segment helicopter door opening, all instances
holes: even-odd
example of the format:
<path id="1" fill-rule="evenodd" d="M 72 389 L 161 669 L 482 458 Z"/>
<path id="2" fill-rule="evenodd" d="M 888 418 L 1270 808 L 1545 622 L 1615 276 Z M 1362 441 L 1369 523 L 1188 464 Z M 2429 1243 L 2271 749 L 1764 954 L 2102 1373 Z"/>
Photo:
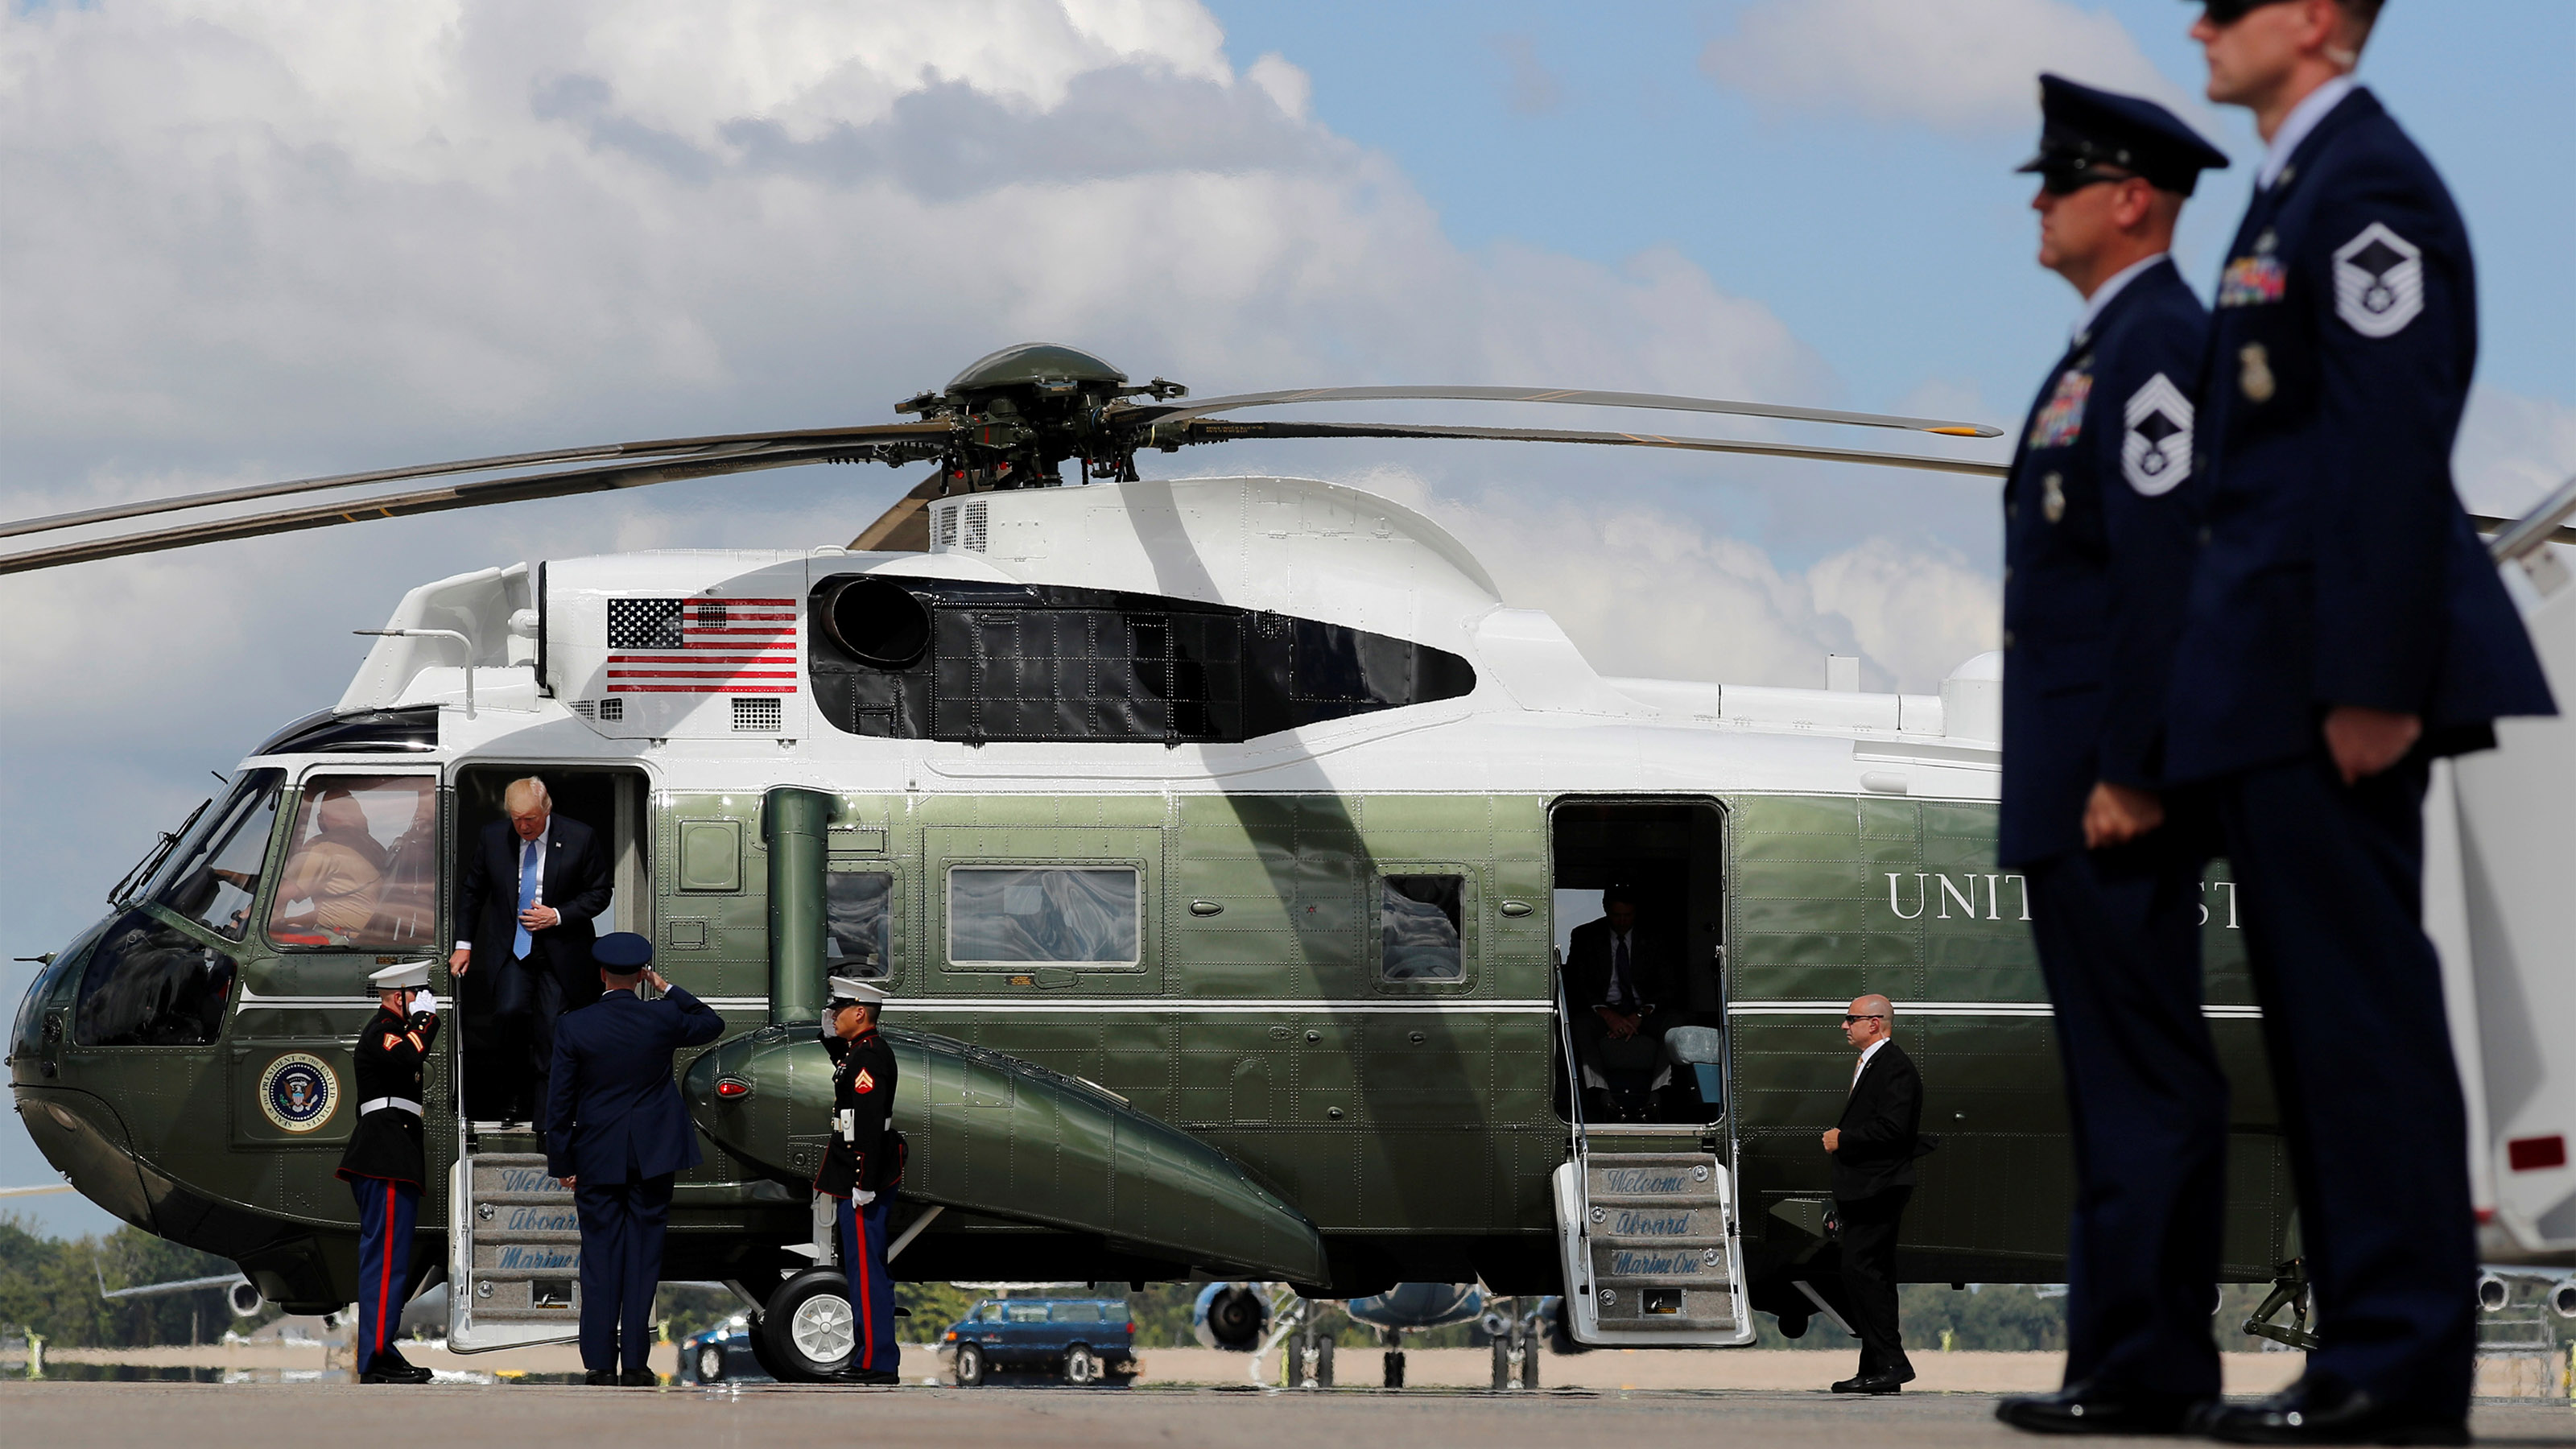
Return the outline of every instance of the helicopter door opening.
<path id="1" fill-rule="evenodd" d="M 1580 1080 L 1586 1128 L 1643 1124 L 1713 1124 L 1724 1113 L 1724 1030 L 1725 814 L 1707 800 L 1587 798 L 1559 801 L 1551 812 L 1553 914 L 1567 1031 L 1578 1059 L 1572 1073 L 1558 1062 L 1556 1097 L 1560 1116 L 1568 1115 L 1569 1078 Z"/>
<path id="2" fill-rule="evenodd" d="M 453 871 L 464 871 L 484 847 L 487 831 L 511 832 L 503 799 L 511 781 L 535 776 L 545 784 L 553 818 L 576 823 L 591 832 L 608 868 L 609 899 L 590 920 L 594 934 L 628 930 L 651 937 L 654 933 L 648 777 L 636 769 L 517 764 L 475 765 L 456 771 L 454 849 L 449 853 Z M 508 1128 L 531 1133 L 541 1103 L 534 1100 L 541 1047 L 551 1038 L 550 1025 L 532 1019 L 540 1010 L 571 1010 L 597 997 L 597 976 L 589 968 L 559 971 L 551 984 L 540 979 L 543 957 L 527 963 L 483 962 L 479 951 L 456 984 L 456 1044 L 461 1115 L 484 1134 Z M 441 953 L 473 938 L 476 923 L 460 919 L 449 922 L 453 939 L 443 943 Z M 446 886 L 450 915 L 455 913 L 463 883 L 460 876 Z M 499 881 L 499 890 L 513 891 L 516 881 Z M 562 839 L 550 820 L 550 837 Z"/>

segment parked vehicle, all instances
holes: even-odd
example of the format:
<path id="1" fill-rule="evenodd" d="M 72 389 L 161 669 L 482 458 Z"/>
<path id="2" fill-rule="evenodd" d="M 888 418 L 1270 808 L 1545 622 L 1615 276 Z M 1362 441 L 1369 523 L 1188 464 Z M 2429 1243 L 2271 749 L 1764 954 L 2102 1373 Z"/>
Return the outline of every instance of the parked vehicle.
<path id="1" fill-rule="evenodd" d="M 944 1371 L 959 1386 L 977 1386 L 1003 1377 L 1033 1375 L 1059 1378 L 1072 1385 L 1129 1384 L 1140 1370 L 1133 1353 L 1134 1323 L 1124 1300 L 1084 1298 L 1013 1298 L 983 1300 L 941 1335 L 938 1347 Z"/>
<path id="2" fill-rule="evenodd" d="M 747 1315 L 736 1315 L 726 1321 L 682 1338 L 678 1345 L 678 1378 L 681 1383 L 770 1382 L 774 1377 L 759 1360 Z"/>

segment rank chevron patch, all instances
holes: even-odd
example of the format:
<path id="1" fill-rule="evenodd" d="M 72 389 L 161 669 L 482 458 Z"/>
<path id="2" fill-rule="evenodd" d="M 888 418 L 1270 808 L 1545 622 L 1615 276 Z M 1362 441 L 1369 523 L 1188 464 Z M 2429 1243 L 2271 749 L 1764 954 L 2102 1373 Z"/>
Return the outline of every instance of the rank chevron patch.
<path id="1" fill-rule="evenodd" d="M 2132 395 L 2125 406 L 2125 431 L 2122 442 L 2123 476 L 2140 495 L 2151 497 L 2162 495 L 2180 484 L 2191 469 L 2194 407 L 2165 374 L 2158 373 Z"/>
<path id="2" fill-rule="evenodd" d="M 2404 329 L 2424 308 L 2424 281 L 2420 250 L 2383 224 L 2375 221 L 2334 253 L 2334 279 L 2337 315 L 2364 337 L 2386 338 Z"/>

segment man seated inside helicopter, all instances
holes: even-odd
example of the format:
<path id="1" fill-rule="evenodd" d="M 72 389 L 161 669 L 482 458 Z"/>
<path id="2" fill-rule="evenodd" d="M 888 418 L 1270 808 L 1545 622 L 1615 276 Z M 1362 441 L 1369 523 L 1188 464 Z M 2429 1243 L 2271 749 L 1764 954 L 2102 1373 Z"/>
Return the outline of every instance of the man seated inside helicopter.
<path id="1" fill-rule="evenodd" d="M 284 863 L 269 926 L 270 937 L 283 943 L 316 945 L 346 944 L 365 934 L 375 915 L 389 860 L 387 850 L 372 837 L 364 808 L 347 788 L 333 787 L 322 792 L 303 823 L 312 833 L 295 846 Z"/>
<path id="2" fill-rule="evenodd" d="M 1586 1119 L 1597 1122 L 1648 1122 L 1663 1117 L 1657 1099 L 1672 1090 L 1673 1067 L 1664 1050 L 1666 1032 L 1687 1022 L 1676 1004 L 1680 998 L 1679 951 L 1666 933 L 1640 924 L 1637 892 L 1616 884 L 1603 892 L 1604 917 L 1573 929 L 1564 969 L 1571 1030 L 1584 1081 Z"/>

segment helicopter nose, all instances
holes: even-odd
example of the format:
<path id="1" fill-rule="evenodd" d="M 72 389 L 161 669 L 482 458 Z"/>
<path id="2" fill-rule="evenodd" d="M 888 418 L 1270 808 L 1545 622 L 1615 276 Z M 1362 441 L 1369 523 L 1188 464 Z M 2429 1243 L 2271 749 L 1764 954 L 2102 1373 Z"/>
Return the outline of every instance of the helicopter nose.
<path id="1" fill-rule="evenodd" d="M 43 1155 L 82 1195 L 135 1226 L 157 1232 L 149 1200 L 121 1117 L 106 1100 L 86 1091 L 21 1083 L 14 1087 L 21 1120 Z"/>

